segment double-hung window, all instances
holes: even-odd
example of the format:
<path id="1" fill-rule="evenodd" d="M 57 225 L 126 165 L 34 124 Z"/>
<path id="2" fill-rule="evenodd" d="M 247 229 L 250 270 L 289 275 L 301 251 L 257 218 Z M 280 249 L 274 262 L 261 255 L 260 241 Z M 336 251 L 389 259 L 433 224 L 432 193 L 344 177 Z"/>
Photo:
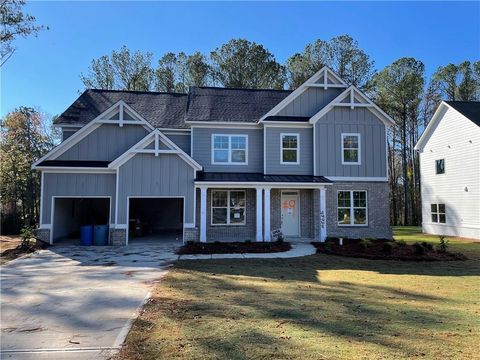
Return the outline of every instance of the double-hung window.
<path id="1" fill-rule="evenodd" d="M 246 206 L 245 191 L 237 190 L 212 190 L 211 221 L 212 225 L 245 225 L 245 212 Z"/>
<path id="2" fill-rule="evenodd" d="M 360 134 L 356 133 L 341 133 L 342 155 L 342 165 L 361 165 L 361 151 Z"/>
<path id="3" fill-rule="evenodd" d="M 431 218 L 433 223 L 446 223 L 446 215 L 445 204 L 431 204 Z"/>
<path id="4" fill-rule="evenodd" d="M 435 167 L 436 174 L 444 174 L 445 172 L 445 159 L 439 159 L 435 161 L 435 163 L 436 169 Z"/>
<path id="5" fill-rule="evenodd" d="M 281 134 L 281 164 L 299 164 L 299 134 Z"/>
<path id="6" fill-rule="evenodd" d="M 247 135 L 220 135 L 214 134 L 212 137 L 212 164 L 247 164 L 247 153 L 248 139 Z"/>
<path id="7" fill-rule="evenodd" d="M 367 191 L 339 191 L 338 194 L 337 205 L 337 209 L 338 225 L 345 226 L 356 226 L 367 225 Z"/>

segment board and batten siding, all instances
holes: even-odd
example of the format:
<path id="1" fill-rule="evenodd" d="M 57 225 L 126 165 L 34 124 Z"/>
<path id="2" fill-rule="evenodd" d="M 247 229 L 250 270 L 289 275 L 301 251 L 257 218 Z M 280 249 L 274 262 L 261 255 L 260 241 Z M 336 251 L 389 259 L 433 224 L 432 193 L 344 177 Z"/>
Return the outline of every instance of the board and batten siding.
<path id="1" fill-rule="evenodd" d="M 117 224 L 127 224 L 128 197 L 133 197 L 137 196 L 146 197 L 185 197 L 185 223 L 194 223 L 194 169 L 176 154 L 162 154 L 158 156 L 151 154 L 144 154 L 138 153 L 119 168 L 119 174 L 118 185 L 119 187 L 118 196 L 119 207 Z"/>
<path id="2" fill-rule="evenodd" d="M 116 174 L 95 174 L 73 173 L 43 173 L 43 198 L 42 202 L 43 206 L 41 224 L 51 224 L 51 209 L 53 196 L 60 197 L 93 197 L 97 196 L 102 197 L 111 197 L 111 204 L 110 223 L 115 223 L 115 214 Z"/>
<path id="3" fill-rule="evenodd" d="M 111 161 L 117 158 L 147 135 L 148 131 L 142 126 L 136 125 L 125 125 L 121 127 L 117 125 L 103 124 L 57 158 L 57 160 L 81 160 L 104 161 Z"/>
<path id="4" fill-rule="evenodd" d="M 70 137 L 78 131 L 78 129 L 62 129 L 62 141 L 64 141 Z"/>
<path id="5" fill-rule="evenodd" d="M 245 129 L 215 128 L 208 128 L 196 127 L 192 129 L 193 143 L 193 157 L 199 164 L 203 166 L 204 171 L 209 172 L 263 172 L 263 129 Z M 248 152 L 247 165 L 224 165 L 212 164 L 212 134 L 243 135 L 248 135 Z"/>
<path id="6" fill-rule="evenodd" d="M 422 203 L 422 221 L 423 231 L 427 233 L 476 238 L 480 238 L 480 128 L 455 110 L 449 108 L 434 128 L 420 155 L 420 168 Z M 430 204 L 442 203 L 446 205 L 446 224 L 432 223 Z M 435 169 L 435 160 L 445 159 L 445 173 L 437 175 Z"/>
<path id="7" fill-rule="evenodd" d="M 282 116 L 299 116 L 310 117 L 317 113 L 341 93 L 345 89 L 331 88 L 326 89 L 320 88 L 309 88 L 301 94 L 282 109 L 277 115 Z"/>
<path id="8" fill-rule="evenodd" d="M 324 116 L 315 124 L 316 168 L 316 176 L 349 177 L 381 177 L 383 178 L 387 176 L 386 160 L 386 128 L 383 122 L 375 116 L 372 112 L 365 108 L 359 108 L 351 109 L 347 107 L 335 107 Z M 359 133 L 361 141 L 361 165 L 342 165 L 342 133 Z"/>
<path id="9" fill-rule="evenodd" d="M 297 128 L 287 127 L 283 128 L 277 127 L 265 127 L 265 133 L 266 169 L 266 174 L 277 175 L 289 174 L 294 175 L 313 175 L 313 132 L 312 128 Z M 281 164 L 281 133 L 286 134 L 298 134 L 300 147 L 298 153 L 300 160 L 299 164 Z"/>
<path id="10" fill-rule="evenodd" d="M 191 138 L 190 133 L 180 133 L 176 134 L 172 133 L 167 133 L 166 136 L 173 142 L 182 150 L 189 155 L 191 154 L 190 147 L 191 149 Z"/>

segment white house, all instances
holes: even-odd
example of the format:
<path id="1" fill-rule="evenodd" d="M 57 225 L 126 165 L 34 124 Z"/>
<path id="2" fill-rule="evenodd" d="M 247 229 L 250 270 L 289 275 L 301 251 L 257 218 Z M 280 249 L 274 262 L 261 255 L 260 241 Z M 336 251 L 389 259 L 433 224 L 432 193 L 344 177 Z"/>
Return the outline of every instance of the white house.
<path id="1" fill-rule="evenodd" d="M 439 106 L 417 144 L 415 148 L 420 154 L 421 193 L 422 197 L 422 228 L 425 233 L 473 238 L 480 239 L 480 102 L 444 101 Z"/>

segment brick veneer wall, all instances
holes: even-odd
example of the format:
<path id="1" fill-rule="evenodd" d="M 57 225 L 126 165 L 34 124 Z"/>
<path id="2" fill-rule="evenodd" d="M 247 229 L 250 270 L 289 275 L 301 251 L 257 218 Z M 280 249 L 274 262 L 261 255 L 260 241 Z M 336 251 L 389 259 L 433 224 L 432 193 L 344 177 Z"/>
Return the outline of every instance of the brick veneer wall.
<path id="1" fill-rule="evenodd" d="M 39 240 L 44 241 L 42 242 L 49 243 L 50 241 L 50 229 L 36 229 L 35 232 L 35 237 Z"/>
<path id="2" fill-rule="evenodd" d="M 376 238 L 383 238 L 392 239 L 392 230 L 390 224 L 388 193 L 388 183 L 384 182 L 336 182 L 327 187 L 326 195 L 327 225 L 327 237 L 338 237 L 361 238 L 369 237 Z M 368 225 L 363 227 L 357 226 L 337 226 L 337 194 L 338 190 L 367 190 L 368 214 Z"/>
<path id="3" fill-rule="evenodd" d="M 114 246 L 124 246 L 126 245 L 127 235 L 127 230 L 125 229 L 110 229 L 110 244 Z"/>

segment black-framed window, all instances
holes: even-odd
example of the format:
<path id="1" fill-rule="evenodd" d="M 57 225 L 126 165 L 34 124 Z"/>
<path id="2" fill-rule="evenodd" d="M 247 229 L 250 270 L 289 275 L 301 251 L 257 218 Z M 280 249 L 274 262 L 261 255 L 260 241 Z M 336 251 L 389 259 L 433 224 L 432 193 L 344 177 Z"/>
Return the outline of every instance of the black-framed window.
<path id="1" fill-rule="evenodd" d="M 436 170 L 436 174 L 444 174 L 445 172 L 445 159 L 439 159 L 435 161 Z"/>
<path id="2" fill-rule="evenodd" d="M 337 198 L 337 213 L 338 225 L 343 226 L 366 226 L 368 222 L 367 193 L 366 191 L 345 191 L 338 191 Z"/>

